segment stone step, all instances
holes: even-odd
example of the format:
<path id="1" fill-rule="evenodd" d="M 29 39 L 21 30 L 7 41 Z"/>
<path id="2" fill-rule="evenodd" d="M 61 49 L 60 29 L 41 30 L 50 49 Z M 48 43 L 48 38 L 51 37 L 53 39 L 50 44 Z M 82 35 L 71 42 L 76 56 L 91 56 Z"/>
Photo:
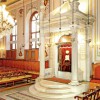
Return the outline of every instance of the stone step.
<path id="1" fill-rule="evenodd" d="M 66 93 L 71 92 L 71 89 L 67 87 L 61 88 L 52 88 L 49 86 L 48 88 L 45 83 L 44 87 L 43 85 L 42 87 L 39 82 L 38 83 L 34 85 L 35 89 L 40 92 L 53 93 Z M 52 82 L 52 84 L 53 84 L 53 83 Z M 45 86 L 46 86 L 46 87 L 45 88 Z"/>
<path id="2" fill-rule="evenodd" d="M 40 84 L 42 87 L 51 88 L 58 88 L 56 89 L 61 88 L 70 88 L 70 85 L 62 83 L 56 82 L 46 80 L 42 80 L 41 79 Z"/>
<path id="3" fill-rule="evenodd" d="M 76 94 L 72 92 L 64 93 L 53 93 L 41 92 L 36 90 L 34 85 L 32 85 L 32 87 L 31 85 L 29 89 L 30 93 L 31 93 L 36 96 L 43 98 L 47 98 L 51 99 L 49 98 L 54 99 L 60 99 L 61 98 L 62 99 L 67 98 L 74 97 Z"/>
<path id="4" fill-rule="evenodd" d="M 42 78 L 40 81 L 40 79 L 36 81 L 35 85 L 32 85 L 29 89 L 30 93 L 31 93 L 36 96 L 44 99 L 41 100 L 51 100 L 49 99 L 56 100 L 61 100 L 59 99 L 64 100 L 62 99 L 67 100 L 74 100 L 74 96 L 78 95 L 79 94 L 88 90 L 89 86 L 89 84 L 87 83 L 85 83 L 77 85 L 73 85 L 67 84 L 56 82 L 46 80 L 42 80 Z"/>

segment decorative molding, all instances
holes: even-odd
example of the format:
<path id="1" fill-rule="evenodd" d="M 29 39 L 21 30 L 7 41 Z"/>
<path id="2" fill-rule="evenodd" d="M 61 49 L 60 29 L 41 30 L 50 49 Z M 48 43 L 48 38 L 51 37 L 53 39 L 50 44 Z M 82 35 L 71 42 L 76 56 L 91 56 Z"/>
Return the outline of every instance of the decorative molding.
<path id="1" fill-rule="evenodd" d="M 87 14 L 85 14 L 79 11 L 78 11 L 74 13 L 75 15 L 74 23 L 76 27 L 81 28 L 86 27 L 86 26 L 88 19 Z M 60 16 L 62 16 L 61 19 L 62 23 L 61 21 L 62 25 L 62 29 L 61 32 L 62 30 L 65 31 L 69 30 L 69 25 L 71 25 L 72 24 L 71 19 L 72 21 L 72 17 L 70 16 L 72 16 L 72 12 L 70 10 L 68 13 L 64 13 Z M 59 20 L 60 22 L 59 17 L 59 13 L 58 15 L 54 15 L 51 13 L 50 28 L 52 33 L 55 29 L 56 31 L 58 27 L 59 29 L 59 22 L 60 24 Z M 48 22 L 49 16 L 46 16 L 46 17 L 44 21 L 44 26 L 41 27 L 45 29 L 44 31 L 46 32 L 49 30 L 47 30 L 49 26 L 49 20 Z M 95 19 L 93 16 L 90 16 L 90 27 L 92 25 Z M 67 15 L 67 19 L 66 17 Z M 65 26 L 66 24 L 66 28 Z"/>
<path id="2" fill-rule="evenodd" d="M 27 4 L 26 7 L 26 15 L 31 9 L 36 9 L 34 10 L 39 11 L 39 5 L 37 1 L 33 1 L 35 2 L 32 2 L 32 8 L 31 7 L 31 3 Z"/>

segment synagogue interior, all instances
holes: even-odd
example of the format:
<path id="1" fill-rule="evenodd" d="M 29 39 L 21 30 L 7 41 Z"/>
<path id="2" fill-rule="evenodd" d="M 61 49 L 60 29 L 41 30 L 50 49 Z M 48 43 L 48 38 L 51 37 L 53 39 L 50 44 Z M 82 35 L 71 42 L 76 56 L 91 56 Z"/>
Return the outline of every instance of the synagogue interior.
<path id="1" fill-rule="evenodd" d="M 99 26 L 100 22 L 100 0 L 0 0 L 0 100 L 59 100 L 100 100 L 100 32 Z"/>

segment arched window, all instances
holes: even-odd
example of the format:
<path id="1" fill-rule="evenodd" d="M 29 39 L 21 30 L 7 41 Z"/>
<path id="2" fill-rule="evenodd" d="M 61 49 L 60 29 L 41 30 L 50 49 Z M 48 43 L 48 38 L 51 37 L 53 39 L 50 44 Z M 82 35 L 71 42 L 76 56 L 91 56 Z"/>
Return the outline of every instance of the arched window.
<path id="1" fill-rule="evenodd" d="M 39 14 L 36 12 L 32 14 L 30 24 L 30 49 L 39 48 L 38 44 L 39 42 Z"/>
<path id="2" fill-rule="evenodd" d="M 17 42 L 16 44 L 17 40 L 17 21 L 15 19 L 15 25 L 12 30 L 11 39 L 10 37 L 11 44 L 10 49 L 13 50 L 17 49 Z"/>

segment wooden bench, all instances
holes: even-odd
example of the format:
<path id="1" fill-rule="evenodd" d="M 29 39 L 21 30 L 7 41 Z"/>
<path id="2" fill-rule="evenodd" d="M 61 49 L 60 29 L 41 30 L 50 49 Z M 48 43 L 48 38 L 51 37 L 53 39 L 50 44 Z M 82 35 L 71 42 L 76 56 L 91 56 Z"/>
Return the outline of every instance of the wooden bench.
<path id="1" fill-rule="evenodd" d="M 26 76 L 13 77 L 9 79 L 10 78 L 4 78 L 1 80 L 0 81 L 0 85 L 3 85 L 8 86 L 9 84 L 13 86 L 17 83 L 15 82 L 21 81 L 28 82 L 26 83 L 31 82 L 32 78 L 32 75 L 24 75 Z"/>

